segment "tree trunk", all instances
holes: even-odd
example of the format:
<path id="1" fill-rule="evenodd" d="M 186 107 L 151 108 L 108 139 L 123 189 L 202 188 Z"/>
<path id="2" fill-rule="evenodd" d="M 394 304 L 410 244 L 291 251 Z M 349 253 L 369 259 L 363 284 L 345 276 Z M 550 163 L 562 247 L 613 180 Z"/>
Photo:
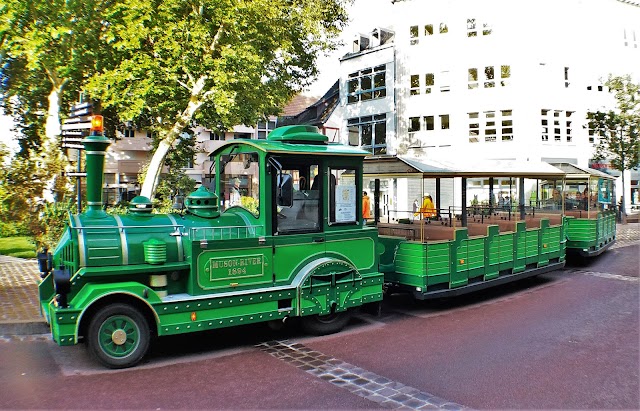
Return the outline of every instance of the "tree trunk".
<path id="1" fill-rule="evenodd" d="M 164 160 L 169 150 L 180 137 L 180 135 L 184 129 L 190 122 L 194 115 L 204 102 L 202 95 L 202 91 L 206 78 L 201 78 L 196 83 L 192 91 L 192 96 L 187 106 L 176 122 L 166 136 L 162 139 L 153 155 L 148 167 L 141 190 L 140 195 L 152 199 L 156 187 L 161 173 Z"/>
<path id="2" fill-rule="evenodd" d="M 60 115 L 60 104 L 59 102 L 62 89 L 62 83 L 58 84 L 52 84 L 52 89 L 48 97 L 48 105 L 47 116 L 45 126 L 45 135 L 47 140 L 51 143 L 57 143 L 57 137 L 61 134 Z"/>

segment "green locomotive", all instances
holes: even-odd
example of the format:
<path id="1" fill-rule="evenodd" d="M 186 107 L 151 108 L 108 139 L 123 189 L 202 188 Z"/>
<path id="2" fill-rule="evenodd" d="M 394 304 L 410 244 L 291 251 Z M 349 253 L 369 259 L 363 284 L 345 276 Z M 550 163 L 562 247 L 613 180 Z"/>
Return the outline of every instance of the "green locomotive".
<path id="1" fill-rule="evenodd" d="M 268 321 L 283 321 L 290 317 L 300 317 L 303 328 L 310 333 L 323 334 L 339 331 L 347 322 L 353 308 L 382 300 L 383 275 L 379 271 L 378 230 L 364 224 L 359 194 L 362 190 L 362 162 L 367 153 L 351 147 L 330 143 L 314 126 L 291 126 L 274 130 L 266 140 L 232 140 L 214 152 L 216 181 L 213 192 L 202 186 L 185 199 L 185 214 L 153 214 L 149 200 L 143 197 L 134 198 L 126 215 L 107 215 L 102 209 L 101 193 L 104 157 L 109 140 L 96 133 L 84 140 L 87 159 L 87 212 L 70 216 L 65 231 L 54 252 L 39 290 L 42 312 L 50 324 L 54 340 L 61 345 L 76 344 L 82 337 L 96 358 L 108 367 L 119 368 L 135 365 L 147 352 L 151 335 L 163 336 Z"/>

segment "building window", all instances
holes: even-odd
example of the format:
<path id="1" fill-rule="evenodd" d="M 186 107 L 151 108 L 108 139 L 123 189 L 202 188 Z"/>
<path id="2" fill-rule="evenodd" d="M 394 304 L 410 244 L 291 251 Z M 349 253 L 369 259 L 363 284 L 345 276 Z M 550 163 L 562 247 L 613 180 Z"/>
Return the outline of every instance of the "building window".
<path id="1" fill-rule="evenodd" d="M 386 65 L 380 65 L 373 68 L 369 68 L 350 74 L 347 85 L 348 93 L 347 99 L 349 103 L 354 103 L 360 101 L 364 101 L 386 97 Z"/>
<path id="2" fill-rule="evenodd" d="M 353 146 L 359 146 L 363 149 L 369 151 L 375 155 L 382 154 L 386 154 L 386 114 L 379 114 L 381 115 L 366 116 L 348 119 L 347 123 L 348 127 L 349 140 L 349 144 Z"/>
<path id="3" fill-rule="evenodd" d="M 131 128 L 125 128 L 127 129 L 123 129 L 122 133 L 125 138 L 134 138 L 135 136 L 135 130 Z"/>
<path id="4" fill-rule="evenodd" d="M 440 119 L 441 127 L 441 129 L 445 130 L 450 128 L 449 125 L 449 116 L 448 114 L 446 115 L 439 115 Z"/>
<path id="5" fill-rule="evenodd" d="M 439 30 L 440 34 L 448 33 L 448 25 L 445 23 L 440 23 Z"/>
<path id="6" fill-rule="evenodd" d="M 478 86 L 478 72 L 477 68 L 469 68 L 468 71 L 468 89 L 476 89 Z"/>
<path id="7" fill-rule="evenodd" d="M 508 80 L 511 76 L 511 70 L 509 65 L 502 65 L 501 68 L 501 86 L 505 87 L 508 83 Z"/>
<path id="8" fill-rule="evenodd" d="M 472 112 L 468 113 L 469 121 L 469 143 L 477 143 L 479 140 L 480 126 L 478 120 L 479 116 L 479 112 Z"/>
<path id="9" fill-rule="evenodd" d="M 476 23 L 476 19 L 472 18 L 472 19 L 467 18 L 467 37 L 477 37 Z"/>
<path id="10" fill-rule="evenodd" d="M 569 80 L 569 67 L 564 67 L 564 82 L 565 88 L 568 88 L 570 83 Z"/>
<path id="11" fill-rule="evenodd" d="M 274 130 L 277 126 L 277 121 L 275 120 L 268 120 L 270 121 L 266 121 L 258 122 L 256 135 L 257 139 L 266 139 L 269 133 Z"/>
<path id="12" fill-rule="evenodd" d="M 440 77 L 439 81 L 440 85 L 440 92 L 449 92 L 450 90 L 450 72 L 447 70 L 440 72 Z"/>
<path id="13" fill-rule="evenodd" d="M 487 23 L 483 23 L 483 35 L 486 36 L 491 34 L 492 32 L 492 30 L 489 24 Z"/>
<path id="14" fill-rule="evenodd" d="M 418 36 L 418 26 L 412 26 L 409 28 L 410 32 L 410 45 L 414 45 L 418 44 L 419 41 Z"/>
<path id="15" fill-rule="evenodd" d="M 425 94 L 429 94 L 432 92 L 432 88 L 435 84 L 435 77 L 434 73 L 427 73 L 425 76 L 425 82 L 426 86 L 425 90 Z"/>
<path id="16" fill-rule="evenodd" d="M 409 120 L 409 127 L 408 129 L 409 133 L 420 131 L 420 117 L 410 117 Z"/>
<path id="17" fill-rule="evenodd" d="M 419 75 L 411 75 L 410 81 L 411 83 L 410 91 L 410 95 L 419 95 L 420 93 L 420 86 Z"/>
<path id="18" fill-rule="evenodd" d="M 425 26 L 425 30 L 424 32 L 425 36 L 429 36 L 433 35 L 434 31 L 433 30 L 433 26 L 432 24 L 428 24 L 426 25 Z"/>
<path id="19" fill-rule="evenodd" d="M 624 47 L 638 48 L 638 44 L 635 30 L 631 30 L 623 29 L 624 43 Z"/>
<path id="20" fill-rule="evenodd" d="M 217 141 L 224 140 L 224 133 L 220 133 L 212 131 L 209 131 L 209 140 L 213 140 Z"/>
<path id="21" fill-rule="evenodd" d="M 434 130 L 434 116 L 424 116 L 425 126 L 425 130 L 430 131 Z"/>
<path id="22" fill-rule="evenodd" d="M 419 140 L 416 135 L 420 131 L 421 127 L 420 121 L 420 117 L 409 117 L 408 133 L 409 141 L 409 146 L 415 148 L 420 146 Z"/>
<path id="23" fill-rule="evenodd" d="M 501 110 L 502 122 L 501 121 L 502 127 L 501 131 L 502 135 L 502 141 L 513 141 L 513 129 L 512 110 Z"/>
<path id="24" fill-rule="evenodd" d="M 494 67 L 492 66 L 486 66 L 484 70 L 485 76 L 484 88 L 491 88 L 495 87 L 495 82 L 494 80 L 495 76 Z"/>

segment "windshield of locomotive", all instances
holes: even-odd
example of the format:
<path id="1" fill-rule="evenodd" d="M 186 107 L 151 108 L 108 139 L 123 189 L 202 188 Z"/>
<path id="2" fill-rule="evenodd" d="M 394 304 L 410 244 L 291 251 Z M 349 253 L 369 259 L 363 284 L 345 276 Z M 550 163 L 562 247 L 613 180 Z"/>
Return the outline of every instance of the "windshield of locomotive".
<path id="1" fill-rule="evenodd" d="M 260 181 L 259 170 L 260 170 L 258 153 L 230 153 L 220 157 L 222 172 L 218 180 L 221 205 L 221 209 L 225 210 L 231 207 L 242 207 L 249 211 L 255 216 L 259 216 Z"/>

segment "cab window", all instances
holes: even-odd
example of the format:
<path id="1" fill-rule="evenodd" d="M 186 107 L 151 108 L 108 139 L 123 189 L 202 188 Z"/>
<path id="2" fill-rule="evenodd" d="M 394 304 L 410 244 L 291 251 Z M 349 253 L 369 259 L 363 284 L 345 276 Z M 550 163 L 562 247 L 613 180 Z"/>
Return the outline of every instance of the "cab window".
<path id="1" fill-rule="evenodd" d="M 291 175 L 293 182 L 293 199 L 291 207 L 279 206 L 275 206 L 277 210 L 277 215 L 275 219 L 275 231 L 282 234 L 291 233 L 316 232 L 321 230 L 320 208 L 322 195 L 322 186 L 319 175 L 319 166 L 317 162 L 294 162 L 278 159 L 283 167 L 281 173 Z"/>
<path id="2" fill-rule="evenodd" d="M 357 204 L 359 200 L 356 183 L 356 170 L 352 168 L 329 168 L 329 224 L 354 224 L 358 222 Z"/>
<path id="3" fill-rule="evenodd" d="M 222 210 L 226 210 L 232 207 L 242 207 L 249 211 L 256 217 L 259 215 L 260 181 L 259 174 L 259 157 L 257 153 L 231 153 L 220 156 L 222 171 L 218 183 Z"/>

